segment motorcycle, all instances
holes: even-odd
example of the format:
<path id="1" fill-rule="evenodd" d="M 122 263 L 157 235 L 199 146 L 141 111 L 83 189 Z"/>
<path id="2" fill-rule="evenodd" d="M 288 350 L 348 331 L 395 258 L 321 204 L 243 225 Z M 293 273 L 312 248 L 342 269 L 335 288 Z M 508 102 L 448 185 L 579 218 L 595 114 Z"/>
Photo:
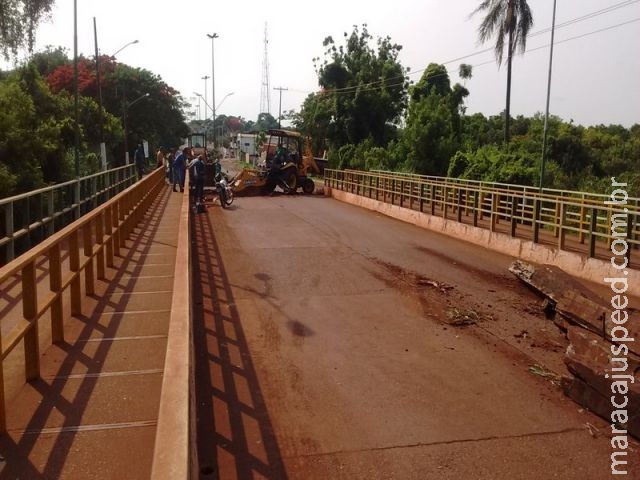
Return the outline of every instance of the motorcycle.
<path id="1" fill-rule="evenodd" d="M 227 179 L 227 176 L 222 174 L 223 173 L 218 173 L 215 178 L 215 188 L 217 193 L 220 200 L 220 203 L 223 208 L 230 206 L 233 202 L 234 196 L 230 184 Z"/>

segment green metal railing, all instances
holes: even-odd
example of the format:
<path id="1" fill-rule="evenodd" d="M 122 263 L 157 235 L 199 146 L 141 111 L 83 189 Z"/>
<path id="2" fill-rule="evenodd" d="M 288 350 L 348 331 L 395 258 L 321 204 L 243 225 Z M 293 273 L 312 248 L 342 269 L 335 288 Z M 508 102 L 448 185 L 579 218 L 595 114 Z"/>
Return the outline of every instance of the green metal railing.
<path id="1" fill-rule="evenodd" d="M 135 165 L 128 165 L 26 193 L 0 200 L 0 265 L 6 264 L 15 258 L 54 233 L 120 193 L 136 181 Z"/>
<path id="2" fill-rule="evenodd" d="M 631 262 L 631 251 L 640 245 L 640 198 L 628 198 L 625 205 L 612 205 L 604 203 L 611 197 L 603 194 L 547 189 L 540 190 L 534 187 L 449 178 L 377 171 L 332 170 L 326 169 L 325 174 L 325 183 L 328 187 L 452 220 L 530 240 L 536 243 L 552 244 L 563 250 L 580 251 L 591 257 L 611 257 L 611 252 L 605 252 L 616 239 L 624 239 L 628 247 L 623 255 Z"/>

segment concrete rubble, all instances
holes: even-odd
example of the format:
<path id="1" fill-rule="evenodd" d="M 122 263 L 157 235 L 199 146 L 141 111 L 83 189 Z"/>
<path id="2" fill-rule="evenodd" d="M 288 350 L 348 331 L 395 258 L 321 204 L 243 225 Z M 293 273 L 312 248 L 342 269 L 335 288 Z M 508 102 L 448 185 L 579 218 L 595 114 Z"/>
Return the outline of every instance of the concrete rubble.
<path id="1" fill-rule="evenodd" d="M 562 376 L 561 386 L 565 394 L 582 406 L 610 421 L 612 412 L 617 409 L 612 405 L 612 392 L 617 393 L 611 375 L 629 375 L 626 409 L 629 417 L 628 423 L 617 428 L 626 428 L 631 435 L 640 439 L 640 382 L 635 382 L 640 376 L 640 316 L 636 310 L 627 307 L 628 320 L 623 324 L 630 338 L 638 341 L 622 341 L 612 338 L 611 331 L 617 325 L 612 322 L 611 313 L 615 310 L 610 301 L 602 298 L 559 268 L 549 265 L 534 265 L 516 259 L 508 270 L 545 298 L 545 313 L 565 332 L 570 343 L 565 353 L 564 362 L 572 376 Z"/>

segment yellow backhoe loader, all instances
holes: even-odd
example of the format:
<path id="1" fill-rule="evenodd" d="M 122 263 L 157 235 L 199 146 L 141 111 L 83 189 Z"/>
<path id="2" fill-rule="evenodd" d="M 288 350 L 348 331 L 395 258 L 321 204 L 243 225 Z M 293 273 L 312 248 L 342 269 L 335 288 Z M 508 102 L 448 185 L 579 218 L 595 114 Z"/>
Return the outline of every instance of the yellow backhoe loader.
<path id="1" fill-rule="evenodd" d="M 303 136 L 298 132 L 279 129 L 272 129 L 267 131 L 268 139 L 260 155 L 260 162 L 257 168 L 245 168 L 233 179 L 232 188 L 236 195 L 249 194 L 268 194 L 274 191 L 276 187 L 281 188 L 285 194 L 295 194 L 300 187 L 304 193 L 310 194 L 314 191 L 315 185 L 312 179 L 308 177 L 308 173 L 321 173 L 320 169 L 310 152 L 307 156 L 303 154 Z"/>

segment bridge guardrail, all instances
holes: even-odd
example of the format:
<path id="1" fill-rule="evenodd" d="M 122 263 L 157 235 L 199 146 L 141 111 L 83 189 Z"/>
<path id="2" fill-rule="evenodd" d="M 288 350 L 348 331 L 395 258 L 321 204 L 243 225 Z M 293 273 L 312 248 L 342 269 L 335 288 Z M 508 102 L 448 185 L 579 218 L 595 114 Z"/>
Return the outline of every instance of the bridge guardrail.
<path id="1" fill-rule="evenodd" d="M 25 380 L 29 381 L 40 377 L 40 342 L 38 324 L 40 319 L 46 315 L 51 319 L 51 343 L 64 342 L 64 323 L 65 317 L 63 297 L 68 291 L 70 298 L 70 315 L 81 314 L 82 282 L 84 277 L 84 295 L 92 295 L 95 291 L 95 280 L 105 278 L 105 267 L 113 267 L 115 257 L 136 225 L 142 220 L 145 212 L 151 205 L 161 188 L 165 186 L 163 169 L 157 169 L 130 188 L 125 190 L 51 236 L 23 254 L 0 268 L 0 285 L 13 281 L 21 282 L 22 294 L 14 301 L 22 305 L 22 315 L 4 336 L 0 327 L 0 432 L 6 432 L 6 414 L 4 378 L 4 360 L 22 341 L 24 345 Z M 48 277 L 49 289 L 38 289 L 38 284 L 45 285 Z M 63 267 L 63 262 L 68 262 L 68 273 Z"/>
<path id="2" fill-rule="evenodd" d="M 0 265 L 7 263 L 36 244 L 121 192 L 134 183 L 137 179 L 134 165 L 127 165 L 48 187 L 6 198 L 0 200 Z"/>
<path id="3" fill-rule="evenodd" d="M 502 230 L 514 237 L 526 238 L 538 243 L 550 241 L 561 250 L 568 249 L 567 240 L 572 239 L 585 246 L 587 257 L 596 257 L 596 246 L 600 244 L 610 248 L 613 241 L 624 238 L 628 246 L 622 255 L 631 263 L 631 251 L 640 245 L 640 198 L 629 198 L 626 205 L 606 205 L 609 195 L 547 189 L 540 190 L 534 187 L 379 171 L 334 170 L 326 169 L 325 174 L 325 184 L 329 187 L 411 209 L 478 226 L 484 226 L 491 231 Z M 613 231 L 612 220 L 618 227 Z"/>

